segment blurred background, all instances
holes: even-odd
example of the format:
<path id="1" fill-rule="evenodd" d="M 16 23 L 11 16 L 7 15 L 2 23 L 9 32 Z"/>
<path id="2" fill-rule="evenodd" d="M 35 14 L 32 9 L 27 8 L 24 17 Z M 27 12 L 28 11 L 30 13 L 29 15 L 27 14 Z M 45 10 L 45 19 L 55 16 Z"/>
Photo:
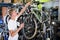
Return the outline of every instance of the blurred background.
<path id="1" fill-rule="evenodd" d="M 18 14 L 25 5 L 27 3 L 31 1 L 31 4 L 26 10 L 23 14 L 23 15 L 20 16 L 17 20 L 18 24 L 24 22 L 26 27 L 22 29 L 19 33 L 19 38 L 17 39 L 22 40 L 60 40 L 60 0 L 0 0 L 0 40 L 8 40 L 9 34 L 8 26 L 8 22 L 10 18 L 9 13 L 10 8 L 15 8 Z M 18 27 L 17 26 L 17 28 L 18 28 Z"/>

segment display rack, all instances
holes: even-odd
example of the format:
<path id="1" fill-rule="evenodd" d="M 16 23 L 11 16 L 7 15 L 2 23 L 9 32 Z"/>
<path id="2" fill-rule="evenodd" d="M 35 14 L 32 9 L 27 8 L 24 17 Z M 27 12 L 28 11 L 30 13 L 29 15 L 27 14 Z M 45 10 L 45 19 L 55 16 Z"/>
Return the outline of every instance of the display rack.
<path id="1" fill-rule="evenodd" d="M 11 3 L 0 3 L 0 7 L 10 7 L 14 4 Z"/>

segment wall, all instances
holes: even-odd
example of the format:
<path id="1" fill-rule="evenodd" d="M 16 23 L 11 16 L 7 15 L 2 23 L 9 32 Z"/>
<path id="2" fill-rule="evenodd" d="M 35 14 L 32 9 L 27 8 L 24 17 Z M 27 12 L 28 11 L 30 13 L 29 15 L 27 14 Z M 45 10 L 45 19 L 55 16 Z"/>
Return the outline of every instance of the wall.
<path id="1" fill-rule="evenodd" d="M 7 12 L 7 8 L 6 7 L 2 7 L 2 16 L 4 17 L 5 16 Z"/>

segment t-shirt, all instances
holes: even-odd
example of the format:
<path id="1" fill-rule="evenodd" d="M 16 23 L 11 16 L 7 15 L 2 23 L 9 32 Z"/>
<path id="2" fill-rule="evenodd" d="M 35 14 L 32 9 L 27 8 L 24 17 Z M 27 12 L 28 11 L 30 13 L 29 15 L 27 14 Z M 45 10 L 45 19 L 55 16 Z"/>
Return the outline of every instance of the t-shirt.
<path id="1" fill-rule="evenodd" d="M 17 20 L 16 22 L 17 18 L 17 16 L 15 20 L 10 19 L 8 23 L 8 30 L 11 30 L 16 31 L 17 29 Z M 8 40 L 18 40 L 18 33 L 13 37 L 11 37 L 10 34 Z"/>

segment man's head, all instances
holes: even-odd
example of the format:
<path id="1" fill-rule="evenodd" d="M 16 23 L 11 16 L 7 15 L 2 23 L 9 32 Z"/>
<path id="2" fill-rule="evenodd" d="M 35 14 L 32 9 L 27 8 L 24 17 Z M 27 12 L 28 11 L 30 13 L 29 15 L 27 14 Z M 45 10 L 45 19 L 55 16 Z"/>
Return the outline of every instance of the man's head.
<path id="1" fill-rule="evenodd" d="M 15 8 L 11 8 L 9 11 L 9 15 L 12 17 L 16 17 L 17 15 L 17 13 Z"/>

